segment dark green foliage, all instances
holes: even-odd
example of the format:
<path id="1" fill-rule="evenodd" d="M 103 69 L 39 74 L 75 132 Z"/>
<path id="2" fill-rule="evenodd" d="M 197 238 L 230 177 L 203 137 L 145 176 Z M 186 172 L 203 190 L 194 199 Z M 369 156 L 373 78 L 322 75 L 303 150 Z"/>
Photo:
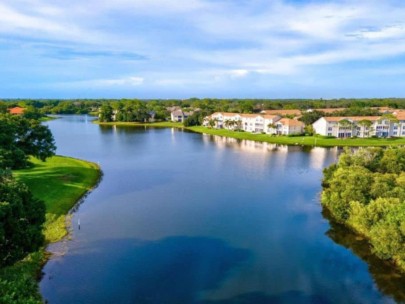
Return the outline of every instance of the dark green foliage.
<path id="1" fill-rule="evenodd" d="M 314 111 L 302 113 L 302 116 L 298 119 L 306 125 L 310 125 L 312 124 L 320 118 L 326 115 L 322 112 L 315 110 Z"/>
<path id="2" fill-rule="evenodd" d="M 184 124 L 185 127 L 193 126 L 197 126 L 202 125 L 205 115 L 201 112 L 197 112 L 193 114 L 192 115 L 185 119 Z"/>
<path id="3" fill-rule="evenodd" d="M 3 100 L 9 107 L 17 105 L 24 107 L 31 106 L 37 108 L 41 113 L 52 114 L 86 114 L 92 112 L 97 112 L 103 103 L 108 102 L 114 108 L 114 104 L 130 102 L 143 102 L 149 111 L 155 111 L 158 119 L 165 119 L 169 114 L 166 108 L 174 106 L 178 106 L 186 110 L 198 108 L 210 114 L 214 112 L 226 112 L 247 113 L 258 112 L 269 109 L 298 109 L 303 110 L 325 108 L 348 108 L 338 114 L 345 116 L 373 116 L 378 112 L 370 107 L 380 107 L 405 108 L 405 98 L 367 99 L 332 99 L 328 100 L 320 99 L 241 99 L 188 98 L 190 99 L 150 100 L 124 99 L 113 99 L 109 100 L 101 99 L 82 99 L 62 100 L 58 99 L 38 100 Z M 337 113 L 331 113 L 326 116 L 335 116 Z M 0 102 L 0 114 L 3 108 Z"/>
<path id="4" fill-rule="evenodd" d="M 332 113 L 329 113 L 325 116 L 379 116 L 382 114 L 376 109 L 372 109 L 368 107 L 365 105 L 359 106 L 355 106 L 351 105 L 350 107 L 344 110 L 337 111 Z"/>
<path id="5" fill-rule="evenodd" d="M 43 202 L 33 198 L 31 192 L 25 184 L 18 182 L 12 177 L 10 172 L 2 170 L 0 173 L 0 196 L 1 200 L 0 205 L 0 267 L 11 264 L 24 257 L 30 252 L 37 250 L 43 243 L 44 239 L 42 233 L 42 225 L 45 220 L 45 206 Z"/>
<path id="6" fill-rule="evenodd" d="M 27 106 L 24 111 L 23 117 L 29 119 L 33 119 L 37 120 L 45 116 L 43 113 L 41 113 L 39 109 L 34 107 L 35 106 Z"/>
<path id="7" fill-rule="evenodd" d="M 323 205 L 328 209 L 335 220 L 349 226 L 369 239 L 373 252 L 382 259 L 392 259 L 405 272 L 405 148 L 366 148 L 355 151 L 348 149 L 341 155 L 338 163 L 324 170 L 322 201 Z"/>
<path id="8" fill-rule="evenodd" d="M 111 106 L 109 104 L 105 103 L 101 106 L 99 113 L 99 120 L 102 122 L 109 122 L 113 121 L 113 110 Z"/>
<path id="9" fill-rule="evenodd" d="M 36 120 L 29 120 L 20 116 L 13 116 L 6 114 L 0 114 L 0 168 L 11 168 L 13 169 L 26 167 L 27 163 L 27 159 L 29 155 L 36 157 L 44 161 L 47 158 L 53 155 L 56 149 L 53 137 L 48 127 L 42 125 Z"/>
<path id="10" fill-rule="evenodd" d="M 37 280 L 40 274 L 40 269 L 44 259 L 44 253 L 42 249 L 40 251 L 32 253 L 23 260 L 18 262 L 11 266 L 5 267 L 0 269 L 0 303 L 27 304 L 39 304 L 43 303 L 38 287 Z"/>

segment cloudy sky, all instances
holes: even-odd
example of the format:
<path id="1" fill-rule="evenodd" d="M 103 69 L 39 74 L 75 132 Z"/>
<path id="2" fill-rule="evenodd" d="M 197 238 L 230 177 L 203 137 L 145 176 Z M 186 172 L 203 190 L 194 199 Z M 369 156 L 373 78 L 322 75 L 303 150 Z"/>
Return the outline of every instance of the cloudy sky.
<path id="1" fill-rule="evenodd" d="M 312 1 L 298 0 L 65 0 L 0 0 L 0 98 L 96 98 L 100 97 L 113 98 L 129 97 L 146 98 L 226 97 L 289 98 L 385 97 L 405 97 L 405 2 L 401 0 Z"/>

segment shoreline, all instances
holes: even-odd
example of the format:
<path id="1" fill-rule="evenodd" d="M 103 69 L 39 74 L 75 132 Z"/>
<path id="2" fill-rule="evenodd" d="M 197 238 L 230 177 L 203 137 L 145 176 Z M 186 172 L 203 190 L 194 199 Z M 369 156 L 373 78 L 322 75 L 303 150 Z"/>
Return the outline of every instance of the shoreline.
<path id="1" fill-rule="evenodd" d="M 98 164 L 89 161 L 60 155 L 49 158 L 45 163 L 32 158 L 33 168 L 13 171 L 14 178 L 27 184 L 34 196 L 44 201 L 46 206 L 46 220 L 43 227 L 43 233 L 45 237 L 45 242 L 43 247 L 37 251 L 30 254 L 22 260 L 0 270 L 0 288 L 2 292 L 0 296 L 0 302 L 11 303 L 43 303 L 44 300 L 39 290 L 39 282 L 41 278 L 43 266 L 54 256 L 48 247 L 62 241 L 69 237 L 71 233 L 70 222 L 71 215 L 81 203 L 98 185 L 102 178 L 102 170 Z M 23 287 L 25 292 L 20 292 Z M 67 186 L 68 183 L 75 186 Z"/>
<path id="2" fill-rule="evenodd" d="M 322 136 L 274 136 L 267 134 L 257 134 L 246 132 L 240 132 L 223 129 L 216 129 L 199 126 L 185 127 L 182 123 L 174 122 L 141 123 L 131 122 L 103 122 L 93 121 L 93 123 L 103 126 L 145 127 L 152 128 L 154 127 L 165 128 L 176 128 L 190 131 L 196 133 L 220 136 L 242 140 L 250 140 L 258 142 L 264 142 L 273 144 L 292 145 L 310 146 L 317 147 L 359 147 L 378 146 L 382 147 L 391 146 L 398 146 L 405 145 L 405 137 L 391 138 L 346 138 L 342 139 L 338 138 L 326 138 Z"/>

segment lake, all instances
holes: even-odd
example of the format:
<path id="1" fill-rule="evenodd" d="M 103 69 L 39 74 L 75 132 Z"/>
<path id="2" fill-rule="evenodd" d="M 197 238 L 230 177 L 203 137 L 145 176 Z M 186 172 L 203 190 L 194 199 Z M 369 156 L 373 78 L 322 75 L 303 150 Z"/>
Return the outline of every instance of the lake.
<path id="1" fill-rule="evenodd" d="M 49 303 L 194 303 L 202 304 L 261 303 L 394 303 L 405 299 L 403 279 L 373 257 L 361 240 L 325 219 L 319 201 L 323 168 L 338 159 L 338 149 L 306 148 L 299 146 L 281 146 L 203 135 L 170 128 L 136 128 L 94 125 L 88 116 L 66 116 L 47 123 L 54 134 L 59 154 L 89 160 L 100 164 L 104 174 L 99 186 L 87 196 L 73 214 L 71 239 L 49 247 L 55 254 L 43 269 L 44 275 L 40 284 L 41 293 Z M 80 230 L 77 224 L 80 218 Z"/>

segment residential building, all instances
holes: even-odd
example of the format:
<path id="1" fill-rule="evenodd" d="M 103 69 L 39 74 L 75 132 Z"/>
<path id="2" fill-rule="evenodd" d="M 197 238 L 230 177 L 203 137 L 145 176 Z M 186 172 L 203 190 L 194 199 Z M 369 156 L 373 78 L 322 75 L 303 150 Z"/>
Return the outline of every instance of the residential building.
<path id="1" fill-rule="evenodd" d="M 183 110 L 179 109 L 178 109 L 171 112 L 171 121 L 176 122 L 184 122 L 185 119 L 193 114 L 193 112 L 184 112 Z"/>
<path id="2" fill-rule="evenodd" d="M 11 115 L 20 115 L 24 114 L 25 108 L 20 107 L 16 106 L 18 107 L 14 107 L 9 109 L 8 110 Z"/>
<path id="3" fill-rule="evenodd" d="M 351 117 L 322 117 L 312 124 L 316 133 L 317 134 L 341 138 L 352 137 L 368 137 L 372 136 L 383 137 L 393 137 L 405 136 L 405 111 L 399 111 L 394 115 L 398 121 L 398 122 L 392 120 L 387 117 L 381 116 L 371 116 L 363 117 L 359 116 Z"/>
<path id="4" fill-rule="evenodd" d="M 203 125 L 208 126 L 212 123 L 214 128 L 224 128 L 230 130 L 235 130 L 239 129 L 247 132 L 273 134 L 282 134 L 286 135 L 293 134 L 299 134 L 303 132 L 304 124 L 298 120 L 283 118 L 277 115 L 259 114 L 243 114 L 235 113 L 217 112 L 205 118 Z"/>
<path id="5" fill-rule="evenodd" d="M 295 119 L 283 118 L 282 118 L 276 122 L 276 134 L 281 135 L 285 135 L 300 134 L 304 133 L 304 130 L 305 124 Z"/>

